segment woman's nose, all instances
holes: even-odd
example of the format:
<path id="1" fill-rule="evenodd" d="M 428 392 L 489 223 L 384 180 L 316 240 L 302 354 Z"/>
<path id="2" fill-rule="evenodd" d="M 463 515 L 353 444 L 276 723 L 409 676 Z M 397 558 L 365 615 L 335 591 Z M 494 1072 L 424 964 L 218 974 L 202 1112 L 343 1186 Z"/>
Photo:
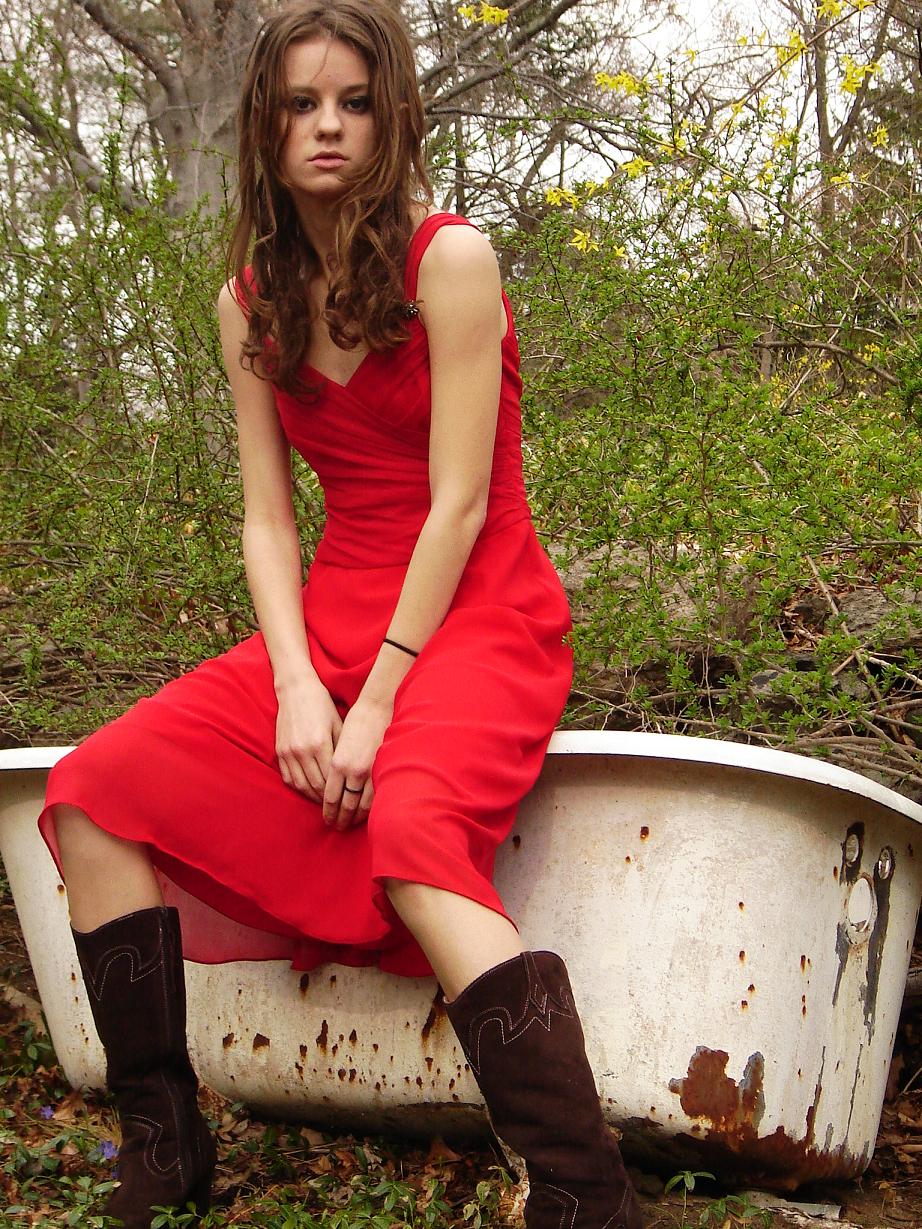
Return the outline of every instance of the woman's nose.
<path id="1" fill-rule="evenodd" d="M 318 131 L 326 133 L 339 131 L 342 125 L 341 115 L 335 102 L 321 104 L 318 108 L 317 117 L 317 127 Z"/>

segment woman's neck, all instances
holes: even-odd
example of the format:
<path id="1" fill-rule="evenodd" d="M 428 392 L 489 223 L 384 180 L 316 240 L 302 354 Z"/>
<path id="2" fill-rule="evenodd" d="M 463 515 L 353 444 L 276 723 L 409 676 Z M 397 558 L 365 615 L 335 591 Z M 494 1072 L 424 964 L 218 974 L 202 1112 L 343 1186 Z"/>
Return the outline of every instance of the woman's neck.
<path id="1" fill-rule="evenodd" d="M 339 211 L 319 202 L 311 201 L 295 200 L 294 204 L 302 231 L 313 249 L 317 253 L 323 273 L 328 275 L 329 269 L 328 259 L 333 250 L 333 240 L 339 219 Z"/>

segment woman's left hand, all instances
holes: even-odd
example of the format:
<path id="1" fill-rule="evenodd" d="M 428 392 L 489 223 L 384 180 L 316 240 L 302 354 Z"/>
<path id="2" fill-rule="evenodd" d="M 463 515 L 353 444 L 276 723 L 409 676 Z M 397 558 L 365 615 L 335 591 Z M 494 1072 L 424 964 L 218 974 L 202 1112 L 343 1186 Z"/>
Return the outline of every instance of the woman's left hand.
<path id="1" fill-rule="evenodd" d="M 356 824 L 367 821 L 374 794 L 371 778 L 371 771 L 376 754 L 393 715 L 393 706 L 360 696 L 345 717 L 332 757 L 323 798 L 323 815 L 327 824 L 343 831 Z"/>

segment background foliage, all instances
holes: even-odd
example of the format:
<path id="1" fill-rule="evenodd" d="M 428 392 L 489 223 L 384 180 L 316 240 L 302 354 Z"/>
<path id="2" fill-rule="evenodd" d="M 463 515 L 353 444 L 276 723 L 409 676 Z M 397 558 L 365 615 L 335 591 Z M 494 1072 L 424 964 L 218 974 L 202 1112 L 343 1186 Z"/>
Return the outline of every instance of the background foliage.
<path id="1" fill-rule="evenodd" d="M 899 6 L 825 0 L 814 11 L 770 10 L 776 24 L 746 31 L 728 18 L 721 45 L 650 57 L 630 38 L 625 9 L 605 4 L 409 11 L 417 36 L 440 207 L 465 212 L 492 234 L 515 313 L 523 358 L 526 471 L 537 523 L 574 600 L 578 670 L 568 723 L 721 735 L 825 755 L 922 796 L 922 638 L 919 284 L 918 113 L 912 24 Z M 0 217 L 8 268 L 0 310 L 1 607 L 5 633 L 0 667 L 0 724 L 6 745 L 71 741 L 253 628 L 238 545 L 241 509 L 232 412 L 219 352 L 216 313 L 228 204 L 193 191 L 192 154 L 158 144 L 144 72 L 194 39 L 149 21 L 146 58 L 119 37 L 118 6 L 91 5 L 110 28 L 56 20 L 83 6 L 51 6 L 52 17 L 21 18 L 0 84 L 9 148 Z M 322 528 L 322 499 L 311 473 L 298 469 L 298 502 L 307 556 Z M 103 35 L 124 59 L 121 73 L 98 68 Z M 112 122 L 92 121 L 101 96 Z"/>

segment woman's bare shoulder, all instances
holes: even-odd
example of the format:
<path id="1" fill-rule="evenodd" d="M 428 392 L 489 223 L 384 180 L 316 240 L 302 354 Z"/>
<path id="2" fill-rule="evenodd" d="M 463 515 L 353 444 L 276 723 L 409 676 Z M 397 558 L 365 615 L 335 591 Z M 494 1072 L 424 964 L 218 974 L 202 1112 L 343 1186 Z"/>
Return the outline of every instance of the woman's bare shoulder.
<path id="1" fill-rule="evenodd" d="M 239 280 L 235 275 L 223 284 L 217 299 L 217 309 L 219 317 L 222 321 L 230 322 L 236 320 L 242 315 L 248 319 L 247 304 Z M 243 272 L 243 279 L 248 286 L 253 286 L 251 265 L 247 265 Z"/>
<path id="2" fill-rule="evenodd" d="M 498 266 L 496 255 L 488 236 L 473 224 L 453 224 L 440 226 L 431 237 L 421 257 L 419 267 L 419 281 L 420 291 L 427 284 L 451 285 L 456 278 L 465 282 L 484 279 L 492 283 L 495 278 Z"/>

